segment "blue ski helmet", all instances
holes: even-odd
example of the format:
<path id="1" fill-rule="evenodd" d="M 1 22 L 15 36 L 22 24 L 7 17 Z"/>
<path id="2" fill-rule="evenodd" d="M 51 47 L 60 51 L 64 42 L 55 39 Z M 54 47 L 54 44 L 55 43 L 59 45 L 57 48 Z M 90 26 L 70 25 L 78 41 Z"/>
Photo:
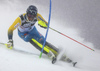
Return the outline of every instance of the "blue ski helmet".
<path id="1" fill-rule="evenodd" d="M 37 13 L 37 9 L 36 6 L 32 5 L 30 5 L 27 9 L 26 13 L 27 17 L 31 17 L 32 18 L 36 17 Z"/>

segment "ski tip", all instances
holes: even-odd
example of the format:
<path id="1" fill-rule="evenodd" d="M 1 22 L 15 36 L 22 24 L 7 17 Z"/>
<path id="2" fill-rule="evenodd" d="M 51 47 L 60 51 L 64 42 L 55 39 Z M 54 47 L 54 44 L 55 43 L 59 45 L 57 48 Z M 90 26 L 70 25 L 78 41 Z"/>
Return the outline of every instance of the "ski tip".
<path id="1" fill-rule="evenodd" d="M 96 50 L 91 50 L 94 51 Z"/>
<path id="2" fill-rule="evenodd" d="M 52 62 L 52 64 L 56 63 L 57 59 L 56 57 L 53 57 Z"/>
<path id="3" fill-rule="evenodd" d="M 77 62 L 73 62 L 73 67 L 76 67 L 74 66 L 78 63 Z"/>

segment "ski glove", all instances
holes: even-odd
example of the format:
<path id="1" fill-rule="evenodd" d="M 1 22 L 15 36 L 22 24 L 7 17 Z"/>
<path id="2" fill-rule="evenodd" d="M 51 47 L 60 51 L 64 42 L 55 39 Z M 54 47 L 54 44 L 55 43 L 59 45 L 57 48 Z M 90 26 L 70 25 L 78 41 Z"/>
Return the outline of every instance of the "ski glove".
<path id="1" fill-rule="evenodd" d="M 38 24 L 39 26 L 45 29 L 47 29 L 47 27 L 44 27 Z"/>
<path id="2" fill-rule="evenodd" d="M 39 20 L 41 21 L 38 21 L 38 25 L 43 28 L 46 29 L 47 28 L 47 24 L 43 21 Z"/>
<path id="3" fill-rule="evenodd" d="M 13 41 L 14 40 L 10 39 L 7 44 L 7 48 L 12 49 L 13 47 Z"/>

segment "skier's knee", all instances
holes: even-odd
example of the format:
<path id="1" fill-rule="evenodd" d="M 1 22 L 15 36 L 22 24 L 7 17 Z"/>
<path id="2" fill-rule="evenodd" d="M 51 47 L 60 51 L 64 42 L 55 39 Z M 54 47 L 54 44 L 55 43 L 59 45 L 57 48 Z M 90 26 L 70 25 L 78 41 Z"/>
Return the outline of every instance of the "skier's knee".
<path id="1" fill-rule="evenodd" d="M 29 42 L 31 40 L 27 39 L 24 39 L 25 42 Z"/>

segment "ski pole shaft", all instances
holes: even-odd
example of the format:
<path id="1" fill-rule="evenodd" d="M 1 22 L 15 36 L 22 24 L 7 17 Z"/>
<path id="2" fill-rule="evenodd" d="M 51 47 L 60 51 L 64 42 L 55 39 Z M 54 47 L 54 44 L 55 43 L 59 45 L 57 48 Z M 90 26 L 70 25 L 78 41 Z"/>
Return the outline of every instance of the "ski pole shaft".
<path id="1" fill-rule="evenodd" d="M 95 50 L 87 46 L 76 40 L 60 32 L 50 27 L 49 26 L 50 29 L 66 37 L 74 41 L 87 48 L 93 51 Z"/>
<path id="2" fill-rule="evenodd" d="M 4 45 L 8 43 L 4 43 L 0 42 L 0 44 Z"/>

